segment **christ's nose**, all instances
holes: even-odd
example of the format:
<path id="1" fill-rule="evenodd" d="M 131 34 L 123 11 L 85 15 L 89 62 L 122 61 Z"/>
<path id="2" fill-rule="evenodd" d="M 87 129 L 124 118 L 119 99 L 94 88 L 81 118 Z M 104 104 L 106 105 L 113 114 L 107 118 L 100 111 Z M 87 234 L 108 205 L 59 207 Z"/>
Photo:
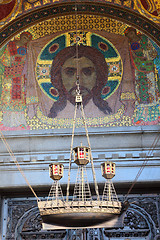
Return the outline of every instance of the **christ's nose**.
<path id="1" fill-rule="evenodd" d="M 79 83 L 80 86 L 84 86 L 84 77 L 82 71 L 80 71 L 78 75 L 78 79 Z"/>

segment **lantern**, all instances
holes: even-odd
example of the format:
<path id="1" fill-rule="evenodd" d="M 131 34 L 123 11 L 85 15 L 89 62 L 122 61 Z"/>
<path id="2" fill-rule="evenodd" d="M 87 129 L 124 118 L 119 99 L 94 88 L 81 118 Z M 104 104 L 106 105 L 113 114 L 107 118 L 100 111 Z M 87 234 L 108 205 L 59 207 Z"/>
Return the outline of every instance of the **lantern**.
<path id="1" fill-rule="evenodd" d="M 82 95 L 78 94 L 77 96 L 76 94 L 76 103 L 81 103 L 82 101 Z"/>
<path id="2" fill-rule="evenodd" d="M 107 179 L 112 179 L 115 175 L 115 163 L 113 163 L 108 161 L 106 162 L 105 162 L 101 164 L 101 168 L 102 176 Z"/>
<path id="3" fill-rule="evenodd" d="M 63 176 L 63 171 L 64 165 L 60 163 L 54 163 L 49 165 L 49 170 L 50 178 L 52 178 L 54 180 L 60 180 Z"/>
<path id="4" fill-rule="evenodd" d="M 90 148 L 82 146 L 81 147 L 77 147 L 73 149 L 74 161 L 77 165 L 87 165 L 90 159 Z"/>

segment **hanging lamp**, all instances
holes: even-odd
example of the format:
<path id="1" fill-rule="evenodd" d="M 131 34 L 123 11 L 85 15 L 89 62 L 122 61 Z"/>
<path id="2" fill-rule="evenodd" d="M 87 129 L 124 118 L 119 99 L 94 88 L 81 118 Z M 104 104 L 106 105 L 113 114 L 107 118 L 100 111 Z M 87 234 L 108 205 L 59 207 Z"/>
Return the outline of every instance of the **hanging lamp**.
<path id="1" fill-rule="evenodd" d="M 111 179 L 115 176 L 115 163 L 110 162 L 108 161 L 101 164 L 102 176 L 106 179 L 106 183 L 105 183 L 102 197 L 100 197 L 97 184 L 92 154 L 86 122 L 82 101 L 82 96 L 80 93 L 79 82 L 77 77 L 77 87 L 75 101 L 75 111 L 74 115 L 72 136 L 70 154 L 68 176 L 67 193 L 64 197 L 62 191 L 60 184 L 60 180 L 63 175 L 63 165 L 60 163 L 52 163 L 49 167 L 50 177 L 54 180 L 47 200 L 42 201 L 38 201 L 38 205 L 43 222 L 43 229 L 67 229 L 90 228 L 105 228 L 122 227 L 125 210 L 118 198 Z M 74 134 L 76 122 L 76 114 L 78 108 L 80 109 L 85 130 L 88 146 L 78 146 L 73 148 L 74 140 Z M 72 197 L 69 193 L 70 185 L 70 177 L 72 170 L 72 160 L 77 166 L 77 176 Z M 93 196 L 88 182 L 86 165 L 88 165 L 91 164 L 92 173 L 96 195 Z"/>

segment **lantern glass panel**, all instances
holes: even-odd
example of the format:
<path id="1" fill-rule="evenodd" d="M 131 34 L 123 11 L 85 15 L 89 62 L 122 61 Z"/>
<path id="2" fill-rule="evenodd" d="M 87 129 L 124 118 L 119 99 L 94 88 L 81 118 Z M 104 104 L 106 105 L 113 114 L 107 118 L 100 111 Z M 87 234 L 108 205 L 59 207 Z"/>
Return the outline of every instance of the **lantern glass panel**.
<path id="1" fill-rule="evenodd" d="M 56 165 L 54 165 L 54 174 L 57 175 L 58 173 L 58 166 Z"/>
<path id="2" fill-rule="evenodd" d="M 84 148 L 80 148 L 79 151 L 79 158 L 83 159 L 84 157 Z"/>

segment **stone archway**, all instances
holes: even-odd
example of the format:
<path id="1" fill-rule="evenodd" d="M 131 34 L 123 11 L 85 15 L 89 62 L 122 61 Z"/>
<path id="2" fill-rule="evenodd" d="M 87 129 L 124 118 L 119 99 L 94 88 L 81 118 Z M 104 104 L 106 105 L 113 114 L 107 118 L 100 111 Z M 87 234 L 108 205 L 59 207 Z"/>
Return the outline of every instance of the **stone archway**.
<path id="1" fill-rule="evenodd" d="M 21 240 L 25 239 L 29 240 L 38 239 L 38 240 L 43 239 L 52 239 L 61 240 L 65 238 L 66 232 L 65 230 L 59 231 L 41 231 L 42 229 L 42 221 L 41 216 L 40 216 L 38 207 L 34 207 L 24 213 L 22 217 L 19 220 L 16 226 L 15 231 L 15 240 Z"/>
<path id="2" fill-rule="evenodd" d="M 124 229 L 104 230 L 104 235 L 110 239 L 114 238 L 121 239 L 121 237 L 126 238 L 132 239 L 132 238 L 142 239 L 146 239 L 146 236 L 148 240 L 156 240 L 158 236 L 156 236 L 156 227 L 154 222 L 150 214 L 149 214 L 141 207 L 137 205 L 133 204 L 132 203 L 126 213 L 126 215 L 124 221 Z"/>
<path id="3" fill-rule="evenodd" d="M 154 222 L 150 214 L 145 211 L 145 209 L 135 204 L 131 204 L 128 210 L 127 210 L 124 222 L 124 228 L 122 229 L 115 229 L 107 230 L 109 229 L 104 229 L 104 240 L 110 238 L 114 238 L 121 239 L 122 236 L 124 238 L 129 237 L 131 240 L 132 238 L 143 239 L 148 238 L 148 240 L 155 240 L 159 239 L 159 237 L 156 233 L 156 227 Z M 42 221 L 41 216 L 40 216 L 38 207 L 33 207 L 25 212 L 18 222 L 15 229 L 15 240 L 21 240 L 25 239 L 29 240 L 38 239 L 64 239 L 66 234 L 66 231 L 48 231 L 50 232 L 41 231 L 42 227 Z M 90 238 L 89 236 L 88 234 L 88 238 Z"/>

